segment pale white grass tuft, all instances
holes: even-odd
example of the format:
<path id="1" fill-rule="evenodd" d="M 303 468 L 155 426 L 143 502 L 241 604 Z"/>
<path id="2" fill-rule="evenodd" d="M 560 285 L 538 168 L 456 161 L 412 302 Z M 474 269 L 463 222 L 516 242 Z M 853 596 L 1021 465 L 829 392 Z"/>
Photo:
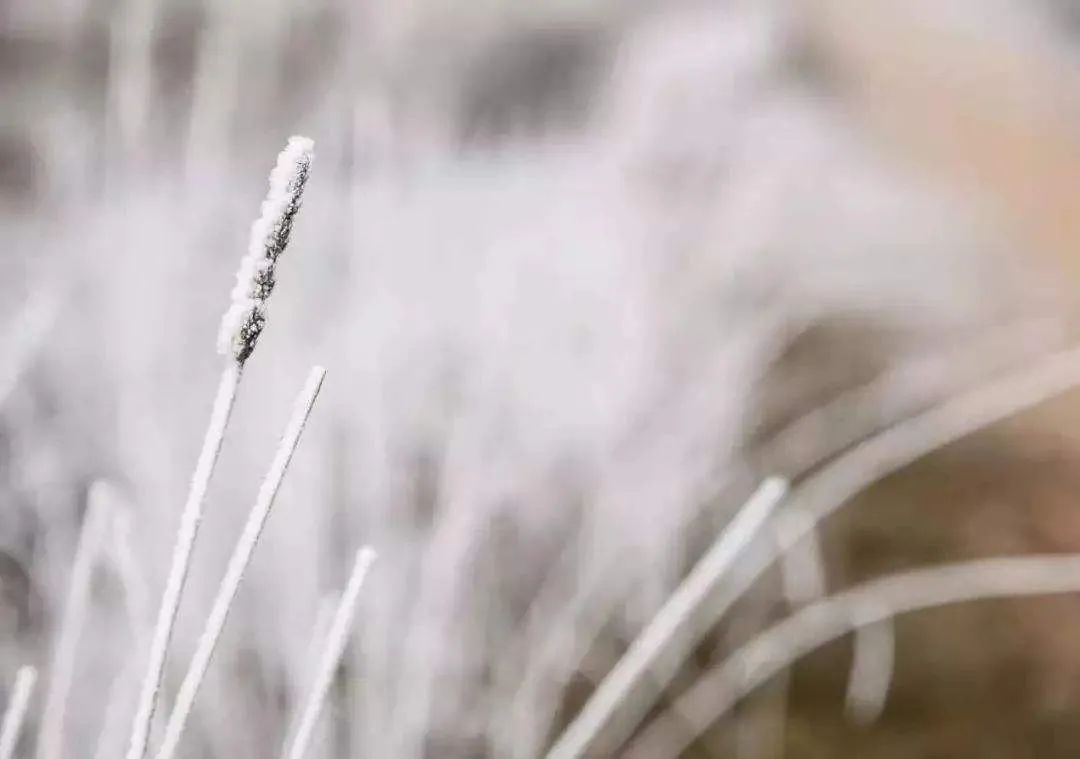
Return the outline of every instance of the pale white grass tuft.
<path id="1" fill-rule="evenodd" d="M 208 486 L 220 452 L 246 360 L 251 354 L 264 325 L 266 300 L 274 286 L 274 265 L 286 246 L 309 172 L 313 143 L 309 138 L 293 137 L 280 155 L 270 177 L 270 188 L 259 217 L 253 225 L 249 249 L 240 267 L 230 306 L 223 319 L 218 347 L 220 352 L 231 354 L 219 382 L 216 398 L 183 511 L 164 592 L 150 646 L 149 659 L 132 726 L 127 759 L 141 759 L 146 755 L 168 651 L 197 536 Z"/>
<path id="2" fill-rule="evenodd" d="M 837 457 L 798 485 L 791 499 L 808 518 L 789 523 L 784 543 L 790 546 L 814 530 L 819 523 L 871 484 L 945 445 L 1016 413 L 1031 408 L 1080 384 L 1080 347 L 1073 347 L 1043 359 L 1031 369 L 985 384 L 902 421 L 864 440 Z M 780 556 L 774 551 L 746 552 L 740 562 L 739 572 L 731 574 L 721 593 L 710 600 L 707 609 L 702 611 L 702 624 L 714 624 L 731 608 Z M 594 736 L 578 736 L 573 746 L 580 752 Z M 617 704 L 608 704 L 607 712 L 614 712 Z M 567 753 L 562 756 L 580 756 L 580 753 Z M 555 747 L 563 743 L 564 733 Z"/>
<path id="3" fill-rule="evenodd" d="M 353 568 L 330 626 L 311 688 L 297 723 L 296 731 L 283 752 L 284 759 L 302 759 L 306 753 L 332 684 L 334 675 L 349 639 L 360 591 L 369 569 L 376 556 L 374 550 L 369 547 L 363 547 L 357 552 Z"/>
<path id="4" fill-rule="evenodd" d="M 1002 362 L 1016 344 L 1042 344 L 1058 322 L 1036 319 L 1008 325 L 950 355 L 947 362 L 937 356 L 908 362 L 801 415 L 766 444 L 762 458 L 792 478 L 807 473 L 888 424 L 898 422 L 934 400 L 944 388 L 963 389 L 963 382 L 985 377 L 991 367 Z M 507 756 L 526 757 L 538 754 L 546 729 L 537 718 L 538 710 L 554 716 L 553 702 L 589 649 L 597 644 L 600 630 L 614 612 L 627 580 L 619 555 L 606 559 L 604 566 L 574 577 L 574 595 L 568 602 L 558 590 L 559 582 L 546 583 L 529 609 L 526 639 L 534 641 L 531 655 L 523 657 L 519 646 L 510 646 L 499 664 L 510 715 L 491 719 L 492 739 Z M 808 519 L 795 508 L 789 508 L 777 518 L 775 533 L 783 558 L 785 592 L 790 603 L 797 606 L 825 596 L 825 572 L 816 538 L 802 529 L 790 530 L 791 523 Z M 565 578 L 574 554 L 568 546 L 560 555 L 549 578 Z M 807 534 L 811 544 L 805 551 L 799 540 Z M 796 574 L 799 564 L 812 574 Z M 788 564 L 790 546 L 796 564 Z M 523 674 L 519 668 L 522 658 L 526 660 Z"/>
<path id="5" fill-rule="evenodd" d="M 189 715 L 219 639 L 230 609 L 276 497 L 322 385 L 326 371 L 323 367 L 317 366 L 312 369 L 302 390 L 296 400 L 293 411 L 268 473 L 261 485 L 254 505 L 232 554 L 188 669 L 180 688 L 159 749 L 156 755 L 157 759 L 170 759 L 174 756 Z"/>
<path id="6" fill-rule="evenodd" d="M 1033 596 L 1080 592 L 1080 555 L 1072 554 L 983 559 L 905 572 L 870 581 L 807 606 L 754 638 L 701 678 L 671 706 L 671 713 L 679 715 L 679 730 L 670 729 L 674 722 L 663 713 L 648 725 L 626 753 L 632 759 L 679 755 L 695 737 L 729 711 L 741 698 L 809 652 L 860 627 L 885 623 L 900 614 L 952 604 L 983 599 Z"/>
<path id="7" fill-rule="evenodd" d="M 633 643 L 549 751 L 547 759 L 568 759 L 585 755 L 601 731 L 608 727 L 619 708 L 628 709 L 633 702 L 631 694 L 638 681 L 655 666 L 681 631 L 679 650 L 673 656 L 681 661 L 686 640 L 696 640 L 701 632 L 694 619 L 703 601 L 734 565 L 785 496 L 788 484 L 780 478 L 770 478 L 763 483 L 733 518 L 707 552 Z M 632 725 L 641 715 L 630 714 L 619 726 Z"/>
<path id="8" fill-rule="evenodd" d="M 48 683 L 39 731 L 36 752 L 37 759 L 56 759 L 64 754 L 63 744 L 68 693 L 73 680 L 78 642 L 84 623 L 89 602 L 92 577 L 109 529 L 111 512 L 107 484 L 96 481 L 89 490 L 86 510 L 73 563 L 57 641 L 49 670 Z"/>
<path id="9" fill-rule="evenodd" d="M 17 672 L 0 728 L 0 759 L 12 759 L 17 745 L 20 732 L 28 707 L 31 695 L 38 676 L 36 668 L 25 664 Z"/>

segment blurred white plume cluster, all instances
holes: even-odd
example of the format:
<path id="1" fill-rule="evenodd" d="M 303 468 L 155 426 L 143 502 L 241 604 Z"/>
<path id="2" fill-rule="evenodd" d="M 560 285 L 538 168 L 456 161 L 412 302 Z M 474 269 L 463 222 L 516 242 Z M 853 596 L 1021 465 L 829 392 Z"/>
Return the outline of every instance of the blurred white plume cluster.
<path id="1" fill-rule="evenodd" d="M 1045 351 L 1061 339 L 1050 281 L 966 194 L 895 155 L 846 101 L 842 82 L 817 53 L 804 3 L 738 0 L 572 3 L 267 3 L 77 2 L 0 4 L 0 158 L 0 224 L 5 230 L 5 275 L 0 278 L 0 356 L 19 355 L 13 389 L 0 402 L 0 683 L 26 661 L 47 665 L 90 482 L 109 481 L 133 534 L 130 547 L 105 547 L 118 569 L 93 586 L 68 707 L 66 744 L 118 755 L 124 735 L 101 727 L 134 704 L 139 672 L 121 581 L 157 594 L 215 374 L 214 321 L 270 156 L 289 133 L 310 134 L 319 144 L 319 177 L 304 189 L 313 143 L 295 137 L 279 159 L 220 333 L 218 348 L 246 361 L 278 269 L 274 323 L 251 360 L 213 488 L 175 644 L 179 663 L 189 658 L 223 565 L 306 366 L 320 360 L 330 371 L 321 402 L 237 600 L 185 737 L 184 757 L 263 757 L 277 750 L 315 664 L 310 643 L 361 542 L 380 552 L 362 597 L 358 623 L 314 757 L 540 757 L 588 682 L 600 679 L 763 475 L 798 476 L 827 455 L 968 382 Z M 15 355 L 24 305 L 46 296 L 58 303 L 52 326 Z M 1043 5 L 1001 2 L 999 15 L 956 7 L 987 18 L 1040 17 Z M 852 387 L 871 387 L 870 403 L 830 410 Z M 306 216 L 279 262 L 302 192 Z M 1047 49 L 1068 56 L 1065 39 L 1048 38 Z M 165 699 L 183 672 L 167 674 Z"/>

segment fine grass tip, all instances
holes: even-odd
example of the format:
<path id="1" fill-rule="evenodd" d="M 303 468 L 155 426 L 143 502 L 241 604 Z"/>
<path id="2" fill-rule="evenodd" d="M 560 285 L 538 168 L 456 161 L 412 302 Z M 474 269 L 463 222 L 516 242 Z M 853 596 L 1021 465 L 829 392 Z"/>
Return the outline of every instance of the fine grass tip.
<path id="1" fill-rule="evenodd" d="M 307 137 L 293 136 L 279 155 L 276 164 L 269 177 L 269 191 L 261 207 L 261 214 L 252 226 L 248 250 L 238 269 L 229 307 L 222 320 L 217 345 L 219 353 L 231 356 L 241 364 L 251 355 L 265 324 L 267 303 L 275 284 L 275 265 L 288 244 L 294 219 L 301 206 L 303 192 L 308 178 L 315 143 Z"/>

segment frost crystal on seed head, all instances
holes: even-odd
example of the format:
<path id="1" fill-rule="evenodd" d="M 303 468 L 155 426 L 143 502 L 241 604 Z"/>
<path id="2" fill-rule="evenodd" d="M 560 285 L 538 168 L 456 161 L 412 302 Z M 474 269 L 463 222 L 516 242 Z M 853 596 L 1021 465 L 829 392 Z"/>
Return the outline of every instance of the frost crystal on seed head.
<path id="1" fill-rule="evenodd" d="M 230 354 L 239 362 L 245 361 L 251 354 L 265 323 L 267 301 L 274 287 L 276 262 L 287 246 L 295 216 L 299 209 L 313 154 L 313 141 L 305 137 L 295 136 L 290 138 L 270 175 L 268 195 L 262 204 L 260 216 L 252 226 L 248 252 L 241 262 L 231 296 L 231 303 L 222 320 L 218 340 L 218 353 Z"/>

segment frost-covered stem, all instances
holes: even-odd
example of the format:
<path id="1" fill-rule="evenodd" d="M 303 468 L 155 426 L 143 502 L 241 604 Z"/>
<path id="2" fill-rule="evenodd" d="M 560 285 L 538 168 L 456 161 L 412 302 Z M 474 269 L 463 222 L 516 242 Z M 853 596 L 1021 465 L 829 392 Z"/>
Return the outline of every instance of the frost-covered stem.
<path id="1" fill-rule="evenodd" d="M 170 569 L 151 642 L 147 669 L 142 683 L 126 759 L 142 759 L 147 751 L 151 723 L 155 713 L 168 650 L 190 565 L 191 556 L 202 516 L 203 504 L 211 477 L 220 452 L 226 429 L 234 404 L 243 366 L 241 362 L 230 360 L 221 377 L 210 420 L 192 479 L 173 552 Z"/>
<path id="2" fill-rule="evenodd" d="M 150 601 L 146 582 L 139 568 L 132 545 L 130 505 L 122 501 L 115 490 L 109 489 L 113 499 L 112 513 L 112 544 L 111 559 L 112 569 L 122 586 L 125 609 L 131 631 L 134 655 L 126 661 L 121 674 L 111 686 L 93 759 L 108 759 L 123 750 L 123 742 L 127 737 L 129 710 L 134 704 L 139 685 L 138 674 L 141 669 L 143 657 L 149 649 L 150 625 Z M 155 729 L 161 721 L 159 713 L 152 724 Z"/>
<path id="3" fill-rule="evenodd" d="M 45 701 L 39 728 L 36 755 L 38 759 L 54 759 L 62 755 L 62 750 L 67 698 L 74 672 L 77 645 L 85 620 L 93 572 L 109 526 L 109 513 L 108 504 L 101 490 L 103 483 L 94 483 L 89 492 L 87 509 L 84 518 L 74 559 L 57 642 L 49 672 Z"/>
<path id="4" fill-rule="evenodd" d="M 599 733 L 607 725 L 620 705 L 627 700 L 638 680 L 654 666 L 678 632 L 691 624 L 700 605 L 717 583 L 730 571 L 736 560 L 757 534 L 787 492 L 787 482 L 777 478 L 771 478 L 763 483 L 734 517 L 711 547 L 634 642 L 593 694 L 547 755 L 549 759 L 566 759 L 583 756 Z"/>
<path id="5" fill-rule="evenodd" d="M 124 604 L 131 630 L 134 655 L 127 657 L 120 674 L 113 678 L 108 690 L 108 695 L 95 750 L 93 754 L 94 759 L 110 759 L 123 749 L 122 742 L 126 739 L 129 710 L 133 705 L 139 683 L 137 675 L 141 668 L 142 659 L 148 649 L 149 632 L 149 597 L 145 581 L 139 569 L 131 541 L 132 519 L 131 506 L 116 488 L 103 480 L 95 484 L 95 493 L 109 506 L 112 528 L 109 533 L 111 551 L 107 551 L 110 568 L 122 587 Z"/>
<path id="6" fill-rule="evenodd" d="M 275 285 L 275 264 L 288 245 L 294 218 L 299 210 L 313 154 L 313 141 L 303 137 L 291 137 L 269 177 L 269 190 L 258 217 L 252 226 L 247 256 L 242 260 L 228 310 L 223 318 L 218 339 L 218 351 L 230 357 L 220 382 L 211 418 L 183 512 L 168 577 L 150 647 L 148 668 L 142 684 L 126 759 L 141 759 L 145 756 L 170 642 L 190 564 L 208 484 L 219 454 L 245 361 L 249 358 L 265 323 L 267 301 Z"/>
<path id="7" fill-rule="evenodd" d="M 811 651 L 858 628 L 888 622 L 900 614 L 952 604 L 983 599 L 1060 594 L 1080 591 L 1080 554 L 1011 557 L 977 560 L 900 573 L 868 582 L 805 607 L 754 638 L 694 684 L 670 707 L 679 717 L 679 731 L 663 729 L 669 722 L 659 717 L 646 728 L 626 753 L 632 759 L 679 755 L 688 743 L 731 709 L 745 695 Z"/>
<path id="8" fill-rule="evenodd" d="M 364 579 L 377 554 L 369 547 L 363 547 L 357 553 L 353 569 L 334 616 L 318 666 L 312 686 L 302 711 L 294 737 L 283 753 L 284 759 L 301 759 L 305 755 L 332 684 L 334 675 L 348 641 L 359 595 Z"/>
<path id="9" fill-rule="evenodd" d="M 340 602 L 340 592 L 331 592 L 324 595 L 317 608 L 309 639 L 303 657 L 305 677 L 313 677 L 321 657 L 321 652 L 324 644 L 337 607 Z"/>
<path id="10" fill-rule="evenodd" d="M 313 679 L 318 669 L 322 653 L 335 612 L 340 600 L 340 593 L 332 592 L 324 595 L 317 608 L 309 639 L 302 658 L 303 666 L 303 681 Z M 299 727 L 299 720 L 303 714 L 297 713 L 292 716 L 289 727 L 285 735 L 292 736 L 296 734 Z"/>
<path id="11" fill-rule="evenodd" d="M 167 723 L 161 746 L 156 755 L 157 759 L 171 759 L 174 755 L 187 720 L 219 639 L 231 606 L 265 524 L 285 474 L 322 385 L 326 370 L 317 365 L 311 371 L 304 387 L 296 400 L 292 414 L 267 475 L 261 485 L 254 505 L 232 554 L 190 664 L 176 698 L 173 711 Z"/>
<path id="12" fill-rule="evenodd" d="M 18 670 L 0 728 L 0 759 L 12 759 L 18 740 L 21 727 L 23 723 L 33 689 L 37 680 L 37 671 L 34 667 L 26 665 Z"/>

